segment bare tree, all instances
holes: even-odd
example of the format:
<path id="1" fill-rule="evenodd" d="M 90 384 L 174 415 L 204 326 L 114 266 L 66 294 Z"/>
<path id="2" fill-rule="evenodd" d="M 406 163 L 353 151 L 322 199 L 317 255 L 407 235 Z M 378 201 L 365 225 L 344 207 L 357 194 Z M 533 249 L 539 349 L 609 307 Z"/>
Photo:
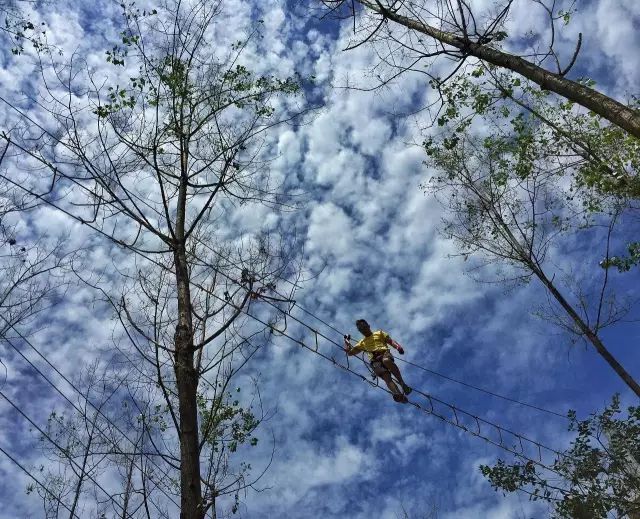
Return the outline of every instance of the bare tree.
<path id="1" fill-rule="evenodd" d="M 125 465 L 127 491 L 120 497 L 141 494 L 148 505 L 152 493 L 168 496 L 178 493 L 181 519 L 215 516 L 220 496 L 238 494 L 255 483 L 247 466 L 232 467 L 229 456 L 243 444 L 255 444 L 253 432 L 262 418 L 259 395 L 244 403 L 231 395 L 232 379 L 268 339 L 260 328 L 247 327 L 244 312 L 293 269 L 291 243 L 265 233 L 234 237 L 225 245 L 220 228 L 229 209 L 240 204 L 263 204 L 278 210 L 295 208 L 279 185 L 274 185 L 269 176 L 269 156 L 263 148 L 265 131 L 300 114 L 286 99 L 299 91 L 295 80 L 251 73 L 242 60 L 253 34 L 225 49 L 216 45 L 214 23 L 223 8 L 222 2 L 203 0 L 184 2 L 170 0 L 155 10 L 124 7 L 121 41 L 107 52 L 112 78 L 93 72 L 79 57 L 59 68 L 54 61 L 42 73 L 48 94 L 32 100 L 58 124 L 47 128 L 20 111 L 25 125 L 2 135 L 6 143 L 15 146 L 29 159 L 21 164 L 32 174 L 28 182 L 18 182 L 19 167 L 1 176 L 11 186 L 68 215 L 117 246 L 113 250 L 130 251 L 129 266 L 114 262 L 114 272 L 93 272 L 73 267 L 80 280 L 96 289 L 112 305 L 128 341 L 116 343 L 117 351 L 113 361 L 133 373 L 125 382 L 137 419 L 134 450 Z M 124 282 L 123 289 L 114 288 L 115 271 Z M 41 136 L 33 146 L 33 130 Z M 92 425 L 92 414 L 83 420 Z"/>
<path id="2" fill-rule="evenodd" d="M 521 56 L 501 49 L 502 42 L 509 40 L 503 26 L 513 5 L 513 0 L 502 0 L 489 10 L 481 11 L 466 0 L 409 1 L 401 0 L 321 0 L 329 9 L 329 14 L 342 18 L 353 17 L 356 40 L 349 49 L 369 42 L 377 46 L 381 64 L 376 67 L 375 74 L 381 84 L 385 84 L 407 71 L 413 71 L 430 76 L 432 86 L 439 88 L 467 62 L 474 58 L 487 64 L 513 71 L 537 84 L 540 88 L 551 91 L 596 113 L 636 137 L 640 137 L 640 111 L 625 105 L 595 90 L 587 83 L 568 79 L 567 75 L 577 60 L 582 40 L 581 34 L 572 57 L 563 64 L 556 48 L 558 25 L 568 21 L 573 11 L 573 1 L 564 9 L 557 1 L 530 0 L 531 8 L 542 8 L 548 16 L 549 40 L 532 51 Z M 444 78 L 431 75 L 429 65 L 434 58 L 449 59 L 454 65 Z M 356 5 L 365 9 L 361 17 Z"/>
<path id="3" fill-rule="evenodd" d="M 42 448 L 52 463 L 51 468 L 47 468 L 44 480 L 46 486 L 42 488 L 32 484 L 26 492 L 36 491 L 43 500 L 45 516 L 52 519 L 60 517 L 66 511 L 60 507 L 65 502 L 69 503 L 69 518 L 88 514 L 98 516 L 108 508 L 107 504 L 112 496 L 105 492 L 87 508 L 81 496 L 88 493 L 99 495 L 102 488 L 98 480 L 104 469 L 104 458 L 118 453 L 117 439 L 112 434 L 111 426 L 103 429 L 104 408 L 117 391 L 118 385 L 110 384 L 104 376 L 100 381 L 96 371 L 97 366 L 92 366 L 78 377 L 76 384 L 84 387 L 76 405 L 79 412 L 72 408 L 69 415 L 54 411 L 49 415 L 46 427 L 40 437 Z M 89 406 L 89 402 L 96 402 L 94 409 Z M 128 510 L 126 504 L 122 510 Z"/>
<path id="4" fill-rule="evenodd" d="M 10 337 L 17 337 L 14 328 L 20 325 L 27 326 L 42 312 L 47 309 L 52 299 L 62 294 L 67 284 L 64 272 L 75 254 L 67 250 L 65 237 L 52 239 L 47 236 L 40 236 L 25 224 L 29 215 L 38 205 L 38 201 L 24 193 L 17 193 L 8 182 L 0 181 L 0 340 Z M 9 146 L 5 146 L 0 158 L 0 167 L 10 159 Z"/>
<path id="5" fill-rule="evenodd" d="M 42 500 L 46 517 L 57 518 L 69 514 L 70 518 L 113 514 L 120 518 L 173 516 L 180 500 L 179 479 L 172 475 L 179 462 L 179 453 L 175 451 L 169 410 L 152 391 L 144 373 L 136 372 L 131 365 L 127 370 L 100 367 L 97 363 L 82 372 L 72 384 L 77 390 L 75 398 L 64 397 L 67 405 L 51 413 L 45 427 L 39 430 L 42 450 L 51 463 L 40 467 L 44 474 L 41 484 L 28 485 L 27 493 L 37 492 Z M 204 388 L 199 391 L 198 408 L 201 414 L 200 430 L 203 444 L 202 455 L 207 461 L 204 465 L 203 482 L 207 484 L 203 495 L 212 518 L 226 515 L 219 499 L 231 495 L 230 513 L 237 509 L 243 491 L 260 479 L 260 475 L 251 477 L 248 464 L 234 462 L 233 455 L 244 445 L 256 445 L 255 429 L 265 417 L 258 399 L 244 407 L 239 404 L 237 389 L 231 394 L 228 374 L 218 374 L 217 380 L 225 389 L 215 401 L 209 398 L 212 393 Z"/>
<path id="6" fill-rule="evenodd" d="M 599 197 L 600 208 L 582 204 L 581 186 L 571 181 L 573 164 L 570 157 L 555 154 L 553 150 L 539 145 L 538 133 L 547 139 L 548 126 L 534 124 L 525 117 L 515 117 L 508 125 L 492 127 L 492 135 L 485 137 L 478 136 L 469 128 L 460 134 L 456 142 L 445 145 L 431 143 L 426 146 L 432 163 L 440 172 L 432 178 L 427 188 L 442 196 L 447 211 L 443 231 L 444 235 L 457 241 L 464 257 L 476 255 L 490 262 L 509 265 L 510 275 L 525 281 L 535 277 L 540 281 L 555 304 L 555 309 L 548 317 L 589 343 L 634 393 L 640 396 L 640 386 L 604 345 L 600 334 L 603 328 L 619 321 L 628 311 L 628 304 L 614 296 L 608 269 L 599 269 L 599 282 L 591 284 L 591 274 L 578 283 L 570 274 L 570 267 L 556 263 L 563 238 L 586 228 L 602 230 L 602 248 L 600 257 L 610 258 L 616 226 L 627 206 L 617 198 Z M 595 257 L 593 266 L 598 269 Z"/>

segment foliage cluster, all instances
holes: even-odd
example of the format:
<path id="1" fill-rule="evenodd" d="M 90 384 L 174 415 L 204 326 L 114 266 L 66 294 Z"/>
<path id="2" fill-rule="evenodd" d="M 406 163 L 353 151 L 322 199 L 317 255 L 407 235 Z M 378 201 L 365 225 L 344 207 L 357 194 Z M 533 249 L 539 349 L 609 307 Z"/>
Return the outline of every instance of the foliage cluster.
<path id="1" fill-rule="evenodd" d="M 625 417 L 622 413 L 619 396 L 615 395 L 610 405 L 600 414 L 595 413 L 585 420 L 578 420 L 574 411 L 569 412 L 569 431 L 576 435 L 569 449 L 556 459 L 550 467 L 542 467 L 530 462 L 508 463 L 500 459 L 494 466 L 482 465 L 479 469 L 495 489 L 505 492 L 524 491 L 534 500 L 542 500 L 550 503 L 554 510 L 553 517 L 560 519 L 604 519 L 615 513 L 616 517 L 631 516 L 640 512 L 640 406 L 629 406 Z"/>

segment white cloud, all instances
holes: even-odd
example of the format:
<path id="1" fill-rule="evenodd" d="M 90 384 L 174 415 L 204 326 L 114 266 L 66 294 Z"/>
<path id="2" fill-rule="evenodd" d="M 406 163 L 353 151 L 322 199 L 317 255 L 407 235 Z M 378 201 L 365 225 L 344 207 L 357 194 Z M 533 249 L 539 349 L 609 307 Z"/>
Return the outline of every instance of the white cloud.
<path id="1" fill-rule="evenodd" d="M 309 220 L 308 242 L 307 250 L 311 253 L 322 257 L 331 256 L 339 262 L 349 257 L 353 244 L 353 223 L 343 209 L 330 202 L 315 206 L 312 210 Z"/>
<path id="2" fill-rule="evenodd" d="M 432 93 L 420 75 L 402 77 L 389 89 L 378 93 L 328 88 L 328 83 L 370 86 L 373 79 L 365 73 L 377 60 L 368 46 L 342 53 L 352 27 L 345 23 L 336 41 L 318 25 L 304 33 L 304 19 L 293 19 L 282 3 L 231 2 L 211 36 L 221 51 L 244 34 L 251 18 L 264 17 L 263 39 L 250 45 L 243 62 L 260 72 L 285 76 L 297 72 L 317 75 L 316 88 L 327 102 L 323 111 L 301 125 L 279 127 L 265 139 L 274 179 L 304 190 L 310 202 L 304 211 L 278 215 L 266 207 L 242 206 L 215 223 L 219 233 L 230 237 L 289 227 L 298 229 L 312 277 L 295 296 L 298 302 L 345 333 L 354 333 L 353 320 L 363 315 L 387 330 L 406 347 L 409 360 L 480 385 L 527 398 L 540 392 L 548 397 L 543 405 L 572 404 L 569 390 L 583 389 L 585 402 L 600 393 L 580 378 L 591 357 L 580 356 L 575 361 L 576 379 L 565 376 L 564 352 L 543 322 L 535 324 L 528 318 L 529 302 L 538 292 L 527 288 L 506 294 L 464 276 L 466 262 L 448 257 L 457 250 L 437 233 L 442 208 L 417 187 L 427 176 L 421 147 L 406 144 L 422 140 L 418 126 L 394 116 L 394 112 L 410 109 Z M 437 495 L 442 517 L 512 517 L 523 511 L 539 510 L 513 496 L 504 501 L 478 474 L 477 464 L 497 457 L 498 451 L 424 414 L 396 404 L 386 395 L 281 337 L 274 338 L 248 373 L 259 373 L 266 405 L 278 412 L 262 429 L 260 445 L 249 455 L 255 470 L 265 465 L 270 453 L 267 429 L 272 427 L 276 440 L 276 460 L 260 483 L 270 490 L 246 495 L 246 517 L 288 516 L 297 517 L 397 517 L 403 506 L 419 512 Z M 83 284 L 75 287 L 40 321 L 48 327 L 32 336 L 57 366 L 70 374 L 122 338 L 107 304 L 94 303 L 96 294 Z M 45 207 L 20 224 L 24 230 L 52 236 L 70 231 L 72 246 L 87 244 L 85 274 L 105 271 L 101 286 L 111 294 L 119 295 L 124 283 L 118 272 L 135 275 L 139 265 L 125 251 L 107 246 L 86 228 Z M 482 398 L 407 365 L 400 365 L 409 383 L 550 442 L 563 433 L 564 424 L 539 426 L 527 411 Z M 577 26 L 597 26 L 602 52 L 613 59 L 609 64 L 622 74 L 621 85 L 633 85 L 638 69 L 631 44 L 635 3 L 600 1 Z M 83 28 L 83 19 L 70 4 L 50 17 L 52 30 L 65 50 L 96 48 L 87 61 L 105 75 L 101 37 Z M 18 85 L 30 82 L 34 64 L 6 55 L 0 81 L 3 94 L 13 95 Z M 0 408 L 0 442 L 6 446 L 9 430 L 25 431 L 13 415 Z M 541 15 L 520 10 L 510 19 L 515 31 L 538 24 Z M 6 517 L 39 513 L 37 499 L 25 505 L 14 497 Z M 11 357 L 8 382 L 17 397 L 25 368 Z M 41 420 L 52 405 L 49 394 L 41 393 L 30 404 Z M 24 478 L 12 476 L 4 495 L 21 496 Z M 321 338 L 320 351 L 343 362 L 342 353 Z M 314 343 L 311 333 L 290 321 L 288 329 Z M 339 343 L 342 335 L 315 321 L 314 325 Z M 0 455 L 2 475 L 15 474 L 15 469 Z M 20 453 L 28 462 L 37 462 L 20 442 Z M 117 25 L 105 19 L 104 25 L 112 33 Z M 364 367 L 352 361 L 359 373 L 369 377 Z M 568 392 L 555 391 L 561 380 Z M 562 43 L 569 48 L 573 33 Z M 129 286 L 132 299 L 139 289 Z M 294 315 L 312 320 L 300 310 Z M 620 31 L 611 30 L 620 21 Z"/>

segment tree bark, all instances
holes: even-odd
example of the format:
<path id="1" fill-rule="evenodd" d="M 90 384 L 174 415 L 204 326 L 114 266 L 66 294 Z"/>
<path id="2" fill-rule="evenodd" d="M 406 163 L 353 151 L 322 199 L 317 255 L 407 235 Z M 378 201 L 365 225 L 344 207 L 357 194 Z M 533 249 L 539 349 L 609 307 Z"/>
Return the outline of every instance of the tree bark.
<path id="1" fill-rule="evenodd" d="M 175 370 L 178 401 L 180 428 L 179 432 L 181 459 L 180 463 L 181 485 L 181 519 L 202 519 L 202 497 L 200 479 L 200 466 L 198 428 L 197 399 L 198 376 L 194 364 L 194 355 L 189 283 L 186 255 L 182 246 L 182 250 L 176 251 L 175 256 L 178 299 L 178 321 L 175 334 Z"/>
<path id="2" fill-rule="evenodd" d="M 189 270 L 186 252 L 185 227 L 187 196 L 189 145 L 188 140 L 181 134 L 180 140 L 181 180 L 177 198 L 174 249 L 174 256 L 178 310 L 178 320 L 175 333 L 175 363 L 174 368 L 178 395 L 179 423 L 181 491 L 181 506 L 180 519 L 203 519 L 203 509 L 202 499 L 197 401 L 198 375 L 194 362 L 194 342 Z M 181 117 L 177 131 L 182 134 L 183 122 Z"/>
<path id="3" fill-rule="evenodd" d="M 367 0 L 356 0 L 362 5 L 401 25 L 431 37 L 446 45 L 453 47 L 468 55 L 503 68 L 511 70 L 529 79 L 537 84 L 543 89 L 551 91 L 594 112 L 625 130 L 635 137 L 640 138 L 640 111 L 632 109 L 613 99 L 591 88 L 566 78 L 560 74 L 550 72 L 539 66 L 522 58 L 485 45 L 473 42 L 467 39 L 431 26 L 386 9 L 374 2 Z"/>

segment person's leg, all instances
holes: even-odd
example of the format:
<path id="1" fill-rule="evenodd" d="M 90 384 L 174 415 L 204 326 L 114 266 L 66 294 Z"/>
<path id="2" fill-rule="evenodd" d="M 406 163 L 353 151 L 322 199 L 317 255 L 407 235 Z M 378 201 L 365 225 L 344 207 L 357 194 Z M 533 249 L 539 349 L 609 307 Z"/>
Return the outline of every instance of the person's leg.
<path id="1" fill-rule="evenodd" d="M 404 395 L 399 389 L 396 384 L 393 380 L 388 370 L 384 367 L 381 359 L 376 359 L 370 364 L 375 373 L 377 377 L 381 378 L 385 383 L 392 394 L 394 401 L 402 403 L 407 403 L 408 401 Z"/>
<path id="2" fill-rule="evenodd" d="M 411 388 L 405 383 L 397 366 L 391 356 L 385 356 L 382 362 L 385 368 L 399 381 L 403 388 L 404 393 L 408 395 L 411 391 Z"/>
<path id="3" fill-rule="evenodd" d="M 393 381 L 389 372 L 385 372 L 384 374 L 377 375 L 381 378 L 382 378 L 393 395 L 401 395 L 402 393 L 397 386 L 394 381 Z"/>

